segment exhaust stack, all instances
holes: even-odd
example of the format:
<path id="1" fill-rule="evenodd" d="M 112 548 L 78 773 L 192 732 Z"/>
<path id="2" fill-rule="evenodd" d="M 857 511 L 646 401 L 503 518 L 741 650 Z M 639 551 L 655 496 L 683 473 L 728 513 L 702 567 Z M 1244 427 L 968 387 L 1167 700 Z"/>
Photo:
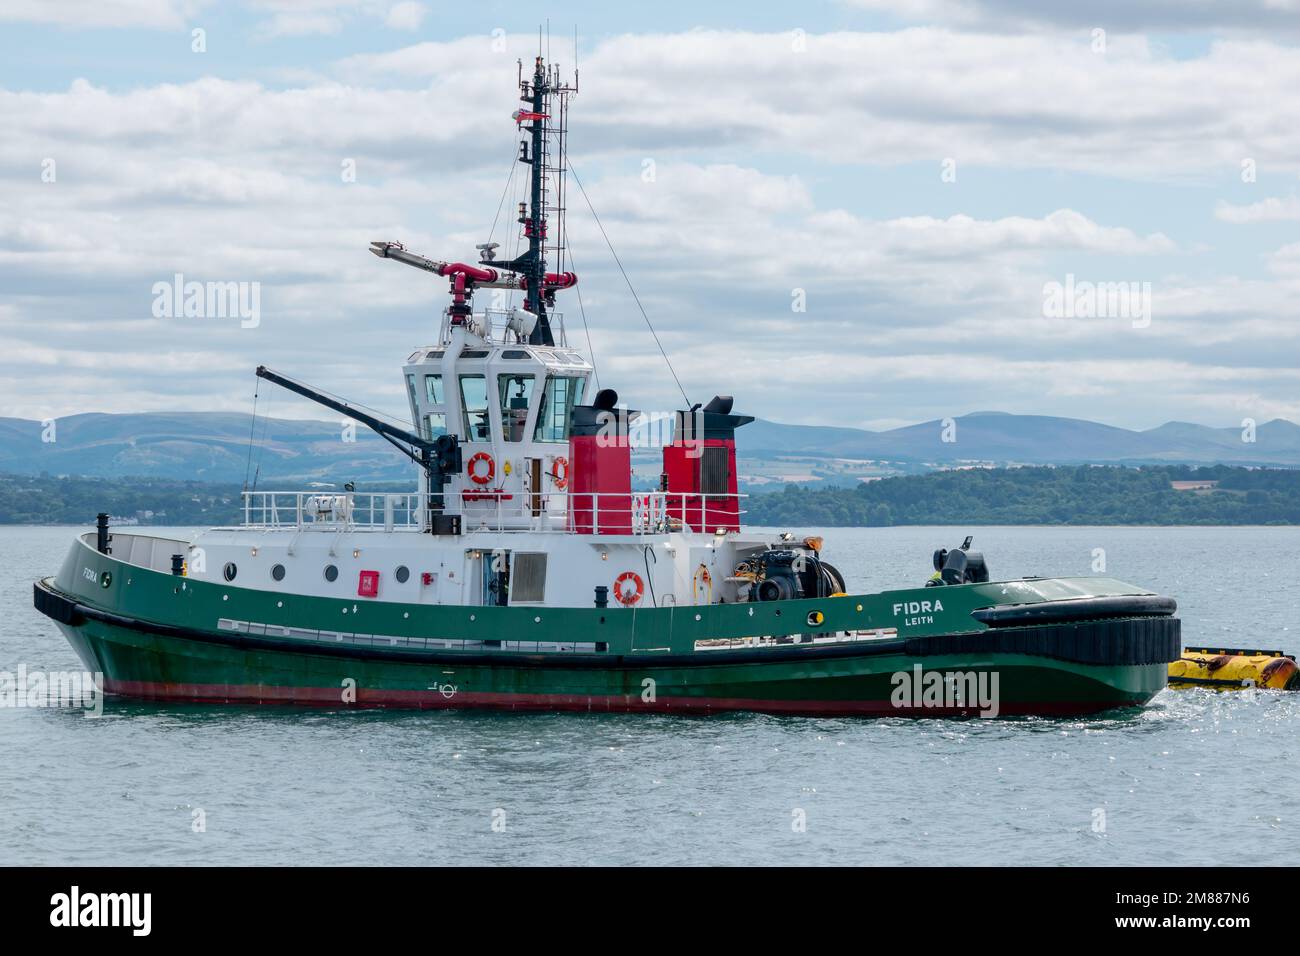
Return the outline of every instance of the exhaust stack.
<path id="1" fill-rule="evenodd" d="M 568 514 L 570 530 L 580 533 L 611 534 L 632 534 L 631 447 L 628 431 L 630 425 L 641 413 L 616 407 L 619 398 L 613 389 L 604 389 L 598 392 L 592 405 L 575 407 L 572 413 L 569 444 L 570 494 Z"/>
<path id="2" fill-rule="evenodd" d="M 716 396 L 706 405 L 677 413 L 673 443 L 663 448 L 664 488 L 669 493 L 667 507 L 669 515 L 696 531 L 739 531 L 740 516 L 736 459 L 735 429 L 754 421 L 753 416 L 732 415 L 733 400 L 732 396 Z"/>

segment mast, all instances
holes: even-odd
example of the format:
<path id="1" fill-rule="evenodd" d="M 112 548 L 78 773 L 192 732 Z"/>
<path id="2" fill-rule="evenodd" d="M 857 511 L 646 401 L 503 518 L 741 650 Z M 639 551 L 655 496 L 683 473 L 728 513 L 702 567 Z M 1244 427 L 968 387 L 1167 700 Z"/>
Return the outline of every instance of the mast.
<path id="1" fill-rule="evenodd" d="M 563 271 L 565 242 L 565 184 L 567 165 L 567 130 L 568 98 L 579 90 L 576 68 L 572 83 L 561 79 L 558 69 L 545 63 L 540 53 L 535 60 L 533 74 L 526 79 L 519 61 L 520 99 L 528 106 L 511 114 L 519 130 L 523 131 L 518 160 L 530 167 L 528 200 L 519 204 L 518 219 L 527 248 L 514 260 L 498 261 L 494 253 L 499 244 L 491 241 L 478 246 L 479 265 L 433 260 L 407 250 L 400 242 L 376 241 L 370 244 L 370 252 L 382 258 L 389 258 L 449 279 L 453 303 L 448 309 L 452 326 L 464 326 L 472 316 L 471 303 L 474 290 L 485 287 L 519 289 L 525 293 L 525 310 L 537 317 L 527 335 L 528 344 L 547 346 L 556 345 L 551 320 L 557 291 L 574 287 L 579 279 L 573 272 Z M 555 257 L 555 271 L 548 272 L 548 255 Z"/>
<path id="2" fill-rule="evenodd" d="M 560 80 L 558 71 L 545 65 L 542 55 L 537 55 L 531 80 L 524 80 L 520 63 L 520 97 L 530 108 L 513 114 L 521 128 L 527 123 L 526 138 L 521 141 L 520 160 L 531 168 L 529 202 L 521 205 L 519 218 L 528 247 L 526 253 L 506 266 L 524 277 L 525 308 L 539 319 L 529 337 L 529 344 L 551 346 L 555 344 L 548 311 L 554 304 L 554 286 L 547 283 L 547 250 L 555 253 L 558 269 L 562 264 L 564 231 L 563 220 L 564 177 L 566 169 L 567 97 L 577 91 L 576 80 L 572 86 Z M 548 177 L 555 177 L 555 204 L 548 205 Z M 554 236 L 548 234 L 548 212 L 555 213 L 557 221 Z"/>
<path id="3" fill-rule="evenodd" d="M 545 253 L 546 223 L 544 207 L 545 173 L 545 120 L 547 83 L 541 55 L 536 57 L 532 93 L 532 105 L 534 116 L 530 126 L 531 158 L 526 157 L 524 161 L 531 164 L 530 212 L 525 224 L 525 233 L 529 243 L 529 256 L 531 268 L 526 272 L 525 308 L 538 316 L 538 322 L 530 336 L 530 344 L 554 345 L 553 339 L 542 293 L 542 276 L 545 270 Z"/>

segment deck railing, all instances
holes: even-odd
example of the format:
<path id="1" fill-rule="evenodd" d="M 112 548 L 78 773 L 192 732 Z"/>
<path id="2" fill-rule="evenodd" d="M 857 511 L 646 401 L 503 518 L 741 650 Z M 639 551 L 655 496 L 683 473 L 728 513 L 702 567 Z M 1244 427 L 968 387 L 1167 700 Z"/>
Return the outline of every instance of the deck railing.
<path id="1" fill-rule="evenodd" d="M 512 344 L 516 341 L 509 329 L 509 322 L 515 309 L 488 308 L 473 314 L 472 320 L 482 323 L 480 327 L 484 339 L 489 342 Z M 548 310 L 547 315 L 555 347 L 568 348 L 563 312 Z M 442 315 L 439 341 L 445 344 L 450 339 L 451 321 L 450 311 L 444 310 Z"/>
<path id="2" fill-rule="evenodd" d="M 740 495 L 707 495 L 663 492 L 506 494 L 465 491 L 460 504 L 462 531 L 542 531 L 559 533 L 660 534 L 672 530 L 712 531 L 722 528 L 735 529 L 740 523 Z M 420 493 L 278 491 L 244 491 L 244 528 L 332 531 L 423 531 L 426 525 Z"/>
<path id="3" fill-rule="evenodd" d="M 358 493 L 257 491 L 244 493 L 244 526 L 269 529 L 328 530 L 422 530 L 423 524 L 419 493 Z"/>

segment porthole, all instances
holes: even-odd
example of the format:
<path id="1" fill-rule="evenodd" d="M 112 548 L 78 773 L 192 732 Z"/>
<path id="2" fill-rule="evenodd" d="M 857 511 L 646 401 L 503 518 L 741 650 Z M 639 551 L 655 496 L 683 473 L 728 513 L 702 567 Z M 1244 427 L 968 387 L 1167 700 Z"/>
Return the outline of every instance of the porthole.
<path id="1" fill-rule="evenodd" d="M 274 580 L 278 582 L 283 580 L 285 576 L 285 570 L 284 566 L 280 564 L 275 564 L 271 570 L 271 575 Z"/>
<path id="2" fill-rule="evenodd" d="M 225 580 L 229 582 L 235 580 L 237 573 L 237 568 L 235 563 L 231 562 L 227 562 L 224 566 L 223 571 L 223 576 Z"/>
<path id="3" fill-rule="evenodd" d="M 331 582 L 335 581 L 338 576 L 338 570 L 336 566 L 331 564 L 326 566 L 324 570 L 324 577 L 326 581 Z"/>
<path id="4" fill-rule="evenodd" d="M 101 573 L 100 580 L 101 587 L 106 588 L 110 587 L 112 582 L 112 575 L 111 571 L 106 570 Z"/>
<path id="5" fill-rule="evenodd" d="M 404 583 L 408 581 L 410 573 L 408 568 L 405 566 L 398 566 L 395 571 L 394 574 L 396 581 L 400 583 Z"/>

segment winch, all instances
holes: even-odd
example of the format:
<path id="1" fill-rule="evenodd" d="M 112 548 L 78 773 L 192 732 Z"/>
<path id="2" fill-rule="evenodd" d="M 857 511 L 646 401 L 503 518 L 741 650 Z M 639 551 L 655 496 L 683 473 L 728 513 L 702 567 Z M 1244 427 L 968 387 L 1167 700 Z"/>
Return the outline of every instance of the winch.
<path id="1" fill-rule="evenodd" d="M 926 583 L 925 587 L 989 582 L 989 572 L 982 553 L 969 551 L 974 536 L 968 535 L 960 547 L 953 550 L 939 549 L 934 552 L 932 561 L 935 572 Z"/>
<path id="2" fill-rule="evenodd" d="M 735 571 L 735 577 L 749 580 L 749 585 L 741 588 L 741 600 L 772 601 L 829 596 L 846 592 L 844 580 L 837 568 L 820 558 L 821 538 L 808 537 L 798 546 L 767 549 L 739 564 Z"/>

